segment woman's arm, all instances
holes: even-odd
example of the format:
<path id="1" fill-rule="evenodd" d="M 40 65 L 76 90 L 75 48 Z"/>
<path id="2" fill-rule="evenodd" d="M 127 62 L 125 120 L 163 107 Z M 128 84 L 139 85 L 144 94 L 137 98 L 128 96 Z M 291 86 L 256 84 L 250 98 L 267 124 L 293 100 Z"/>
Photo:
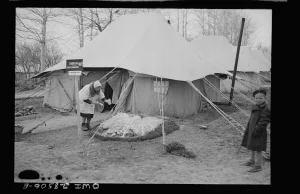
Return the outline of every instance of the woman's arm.
<path id="1" fill-rule="evenodd" d="M 89 104 L 93 103 L 92 102 L 91 100 L 87 99 L 86 100 L 82 100 L 85 102 Z"/>
<path id="2" fill-rule="evenodd" d="M 100 92 L 99 98 L 103 101 L 110 105 L 111 105 L 111 100 L 106 98 L 103 92 L 102 91 L 101 89 Z"/>

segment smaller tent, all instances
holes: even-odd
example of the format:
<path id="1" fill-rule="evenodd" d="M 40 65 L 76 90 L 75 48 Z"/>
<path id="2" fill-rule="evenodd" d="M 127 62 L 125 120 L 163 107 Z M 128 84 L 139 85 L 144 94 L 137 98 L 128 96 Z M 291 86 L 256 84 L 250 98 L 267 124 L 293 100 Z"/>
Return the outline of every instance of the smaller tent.
<path id="1" fill-rule="evenodd" d="M 199 36 L 191 42 L 192 46 L 205 56 L 210 62 L 219 68 L 226 70 L 233 73 L 235 63 L 237 48 L 232 45 L 225 37 L 221 36 Z M 261 78 L 257 73 L 264 71 L 269 69 L 261 64 L 256 60 L 254 60 L 250 51 L 247 47 L 241 47 L 240 50 L 236 75 L 238 79 L 235 83 L 235 89 L 241 91 L 249 91 L 261 85 L 262 85 Z M 229 76 L 221 81 L 221 91 L 225 92 L 229 92 L 231 90 L 232 80 L 230 76 Z"/>
<path id="2" fill-rule="evenodd" d="M 259 64 L 267 68 L 259 72 L 259 73 L 261 76 L 261 80 L 263 85 L 270 85 L 271 83 L 271 59 L 268 59 L 268 56 L 264 55 L 262 51 L 260 50 L 251 50 L 252 57 L 256 60 L 257 60 Z"/>

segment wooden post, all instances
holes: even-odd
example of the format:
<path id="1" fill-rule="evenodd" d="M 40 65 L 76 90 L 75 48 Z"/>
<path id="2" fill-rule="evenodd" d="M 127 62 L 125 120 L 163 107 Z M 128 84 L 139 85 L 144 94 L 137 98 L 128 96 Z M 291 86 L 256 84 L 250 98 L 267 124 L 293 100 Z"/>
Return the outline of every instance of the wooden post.
<path id="1" fill-rule="evenodd" d="M 163 141 L 163 145 L 165 151 L 165 139 L 164 124 L 164 118 L 163 103 L 163 94 L 164 96 L 162 89 L 162 76 L 161 78 L 160 91 L 161 91 L 162 97 L 162 113 L 161 113 L 163 121 L 162 125 L 162 129 Z"/>
<path id="2" fill-rule="evenodd" d="M 75 92 L 76 101 L 77 109 L 77 118 L 78 134 L 78 138 L 80 142 L 82 141 L 82 137 L 81 122 L 80 111 L 79 100 L 79 96 L 78 81 L 80 77 L 81 76 L 76 76 L 78 75 L 74 76 Z"/>
<path id="3" fill-rule="evenodd" d="M 228 105 L 231 105 L 231 103 L 233 96 L 234 88 L 236 73 L 238 62 L 240 47 L 242 38 L 243 30 L 245 19 L 246 18 L 242 18 L 242 22 L 239 38 L 237 50 L 236 56 L 234 69 L 232 81 L 232 84 L 230 96 L 230 100 Z"/>

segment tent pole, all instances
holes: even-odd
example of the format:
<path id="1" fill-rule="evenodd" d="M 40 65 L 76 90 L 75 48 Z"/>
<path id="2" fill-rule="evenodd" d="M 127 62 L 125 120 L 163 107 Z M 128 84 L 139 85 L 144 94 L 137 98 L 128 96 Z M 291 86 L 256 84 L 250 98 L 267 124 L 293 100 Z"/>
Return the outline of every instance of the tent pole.
<path id="1" fill-rule="evenodd" d="M 239 55 L 241 42 L 242 38 L 243 30 L 244 26 L 245 18 L 242 18 L 242 22 L 240 32 L 238 44 L 236 56 L 234 69 L 232 81 L 232 84 L 230 96 L 230 100 L 228 105 L 231 105 L 231 103 L 233 96 L 234 88 L 236 73 L 238 62 Z"/>
<path id="2" fill-rule="evenodd" d="M 165 139 L 164 124 L 164 118 L 163 103 L 163 98 L 162 83 L 162 76 L 161 78 L 160 91 L 161 91 L 162 99 L 162 109 L 161 113 L 163 122 L 162 124 L 162 128 L 163 142 L 163 146 L 165 152 Z"/>
<path id="3" fill-rule="evenodd" d="M 78 83 L 80 76 L 76 76 L 78 75 L 74 76 L 75 92 L 76 101 L 77 107 L 77 118 L 78 134 L 78 138 L 80 142 L 82 141 L 82 137 L 81 122 L 80 113 L 79 98 L 79 92 Z"/>

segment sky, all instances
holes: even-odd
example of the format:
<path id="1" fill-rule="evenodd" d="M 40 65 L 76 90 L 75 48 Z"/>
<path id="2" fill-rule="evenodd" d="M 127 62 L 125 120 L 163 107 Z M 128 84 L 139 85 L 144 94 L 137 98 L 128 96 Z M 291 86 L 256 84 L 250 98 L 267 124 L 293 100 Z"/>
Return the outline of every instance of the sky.
<path id="1" fill-rule="evenodd" d="M 252 9 L 250 10 L 245 10 L 251 17 L 253 21 L 257 25 L 256 40 L 256 44 L 261 42 L 263 46 L 271 47 L 272 20 L 272 10 L 264 10 L 262 9 L 258 10 Z M 69 27 L 66 27 L 61 24 L 50 23 L 47 27 L 47 33 L 51 34 L 51 36 L 55 37 L 62 36 L 58 42 L 57 42 L 59 47 L 65 55 L 69 55 L 79 49 L 78 34 L 74 30 Z M 188 29 L 191 34 L 196 35 L 199 33 L 194 26 L 192 21 L 188 25 Z M 85 38 L 85 44 L 89 43 L 89 38 Z M 65 22 L 70 23 L 70 21 L 62 21 Z M 189 17 L 193 17 L 191 14 Z M 174 14 L 176 15 L 177 10 Z"/>
<path id="2" fill-rule="evenodd" d="M 262 42 L 262 45 L 266 46 L 271 47 L 271 43 L 272 25 L 272 10 L 247 10 L 247 11 L 250 15 L 256 24 L 258 29 L 257 32 L 257 39 Z"/>

